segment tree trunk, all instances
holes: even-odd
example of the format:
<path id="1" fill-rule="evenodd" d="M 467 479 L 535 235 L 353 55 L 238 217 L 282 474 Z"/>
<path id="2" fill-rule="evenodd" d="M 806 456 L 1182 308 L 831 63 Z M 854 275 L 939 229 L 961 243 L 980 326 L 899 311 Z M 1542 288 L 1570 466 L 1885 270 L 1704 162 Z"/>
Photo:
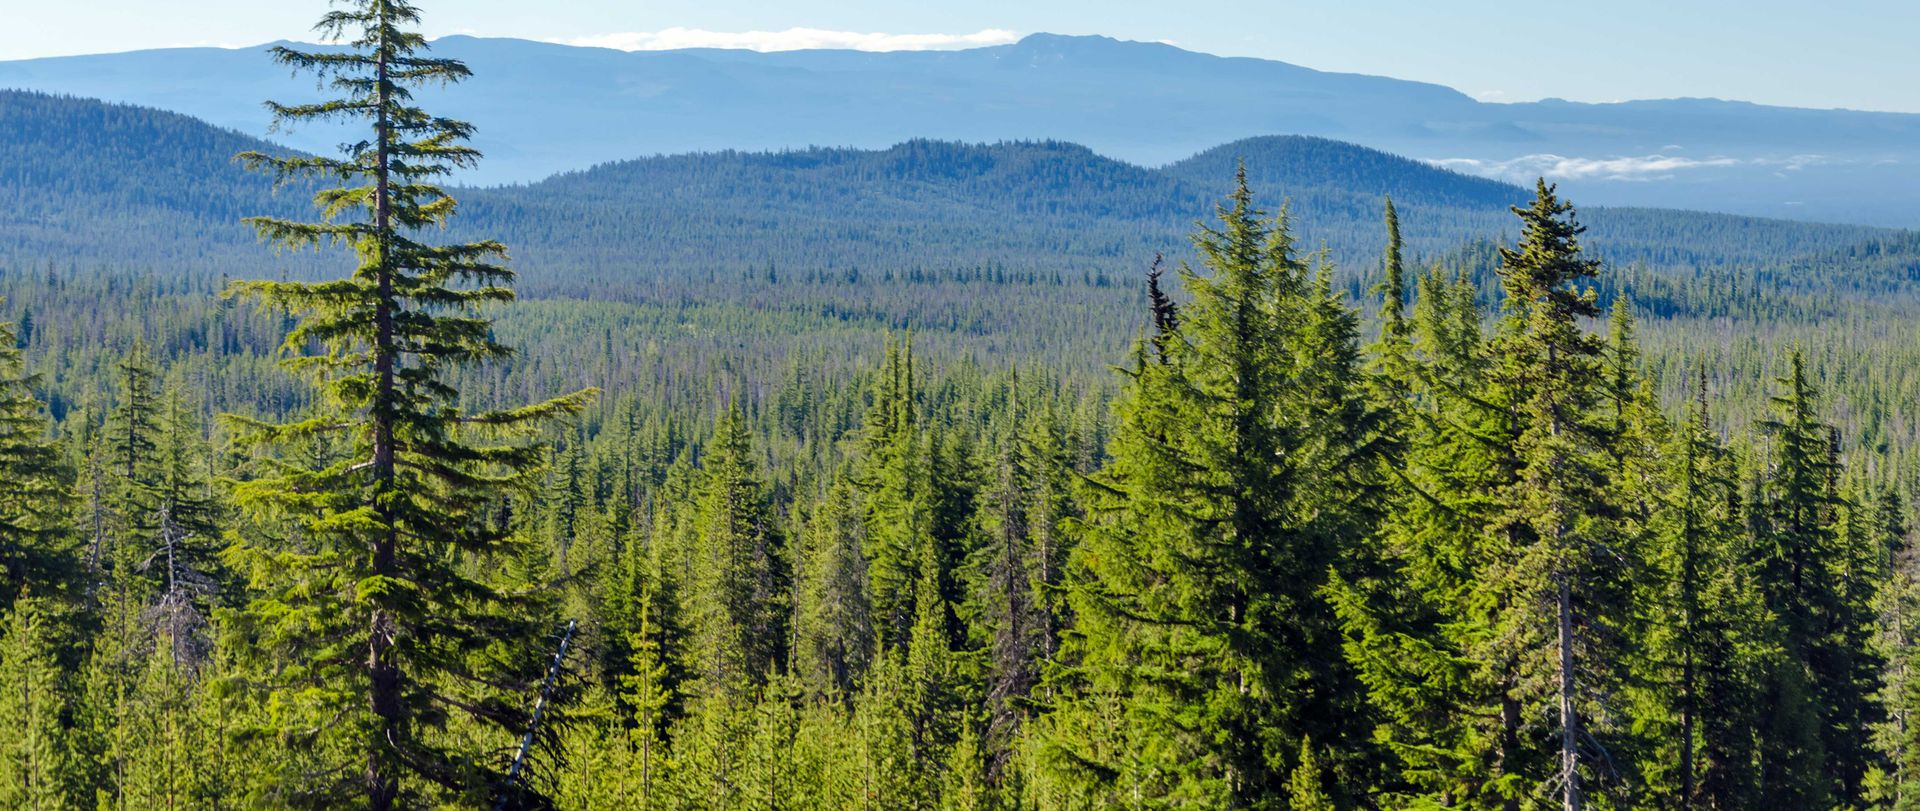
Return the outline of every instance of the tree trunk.
<path id="1" fill-rule="evenodd" d="M 395 418 L 395 357 L 390 179 L 390 149 L 391 137 L 388 43 L 384 41 L 385 19 L 380 20 L 383 40 L 376 45 L 377 157 L 374 179 L 374 225 L 378 239 L 376 272 L 378 291 L 374 314 L 376 333 L 373 351 L 377 387 L 371 407 L 375 509 L 379 525 L 372 552 L 372 573 L 384 577 L 396 577 L 395 476 L 394 422 Z M 390 811 L 398 796 L 397 776 L 389 772 L 404 733 L 400 671 L 392 653 L 397 627 L 392 611 L 377 606 L 370 617 L 368 666 L 371 710 L 377 720 L 377 737 L 370 746 L 366 778 L 369 806 L 373 811 Z M 381 2 L 379 12 L 384 18 L 387 6 Z"/>
<path id="2" fill-rule="evenodd" d="M 1563 811 L 1580 811 L 1583 805 L 1578 770 L 1578 720 L 1574 705 L 1575 688 L 1571 591 L 1567 575 L 1563 573 L 1558 576 L 1559 676 L 1563 797 Z"/>

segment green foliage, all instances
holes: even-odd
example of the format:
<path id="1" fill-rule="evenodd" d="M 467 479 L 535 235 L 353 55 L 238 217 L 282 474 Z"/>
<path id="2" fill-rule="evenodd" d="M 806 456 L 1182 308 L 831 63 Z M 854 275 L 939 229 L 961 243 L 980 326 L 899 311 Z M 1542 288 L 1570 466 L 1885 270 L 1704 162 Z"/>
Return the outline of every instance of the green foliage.
<path id="1" fill-rule="evenodd" d="M 234 417 L 240 444 L 258 449 L 251 473 L 234 491 L 248 525 L 234 532 L 227 560 L 250 581 L 247 632 L 273 660 L 273 725 L 289 745 L 354 755 L 284 779 L 281 803 L 335 807 L 352 801 L 376 809 L 453 797 L 482 798 L 501 782 L 503 763 L 465 750 L 455 724 L 470 723 L 515 732 L 531 725 L 520 691 L 540 672 L 537 628 L 544 624 L 522 597 L 490 582 L 487 566 L 509 550 L 509 536 L 487 518 L 491 506 L 524 486 L 545 452 L 520 438 L 544 421 L 580 410 L 588 392 L 521 408 L 463 413 L 444 370 L 507 356 L 481 309 L 511 299 L 502 245 L 491 240 L 439 246 L 416 241 L 416 233 L 446 223 L 456 204 L 433 181 L 479 156 L 463 143 L 473 128 L 412 106 L 412 88 L 464 79 L 464 65 L 424 55 L 425 39 L 404 27 L 419 22 L 415 8 L 397 0 L 366 0 L 327 14 L 317 28 L 324 37 L 347 40 L 346 51 L 273 50 L 280 63 L 323 76 L 339 98 L 301 105 L 270 104 L 279 122 L 344 119 L 365 123 L 371 135 L 336 158 L 242 153 L 241 161 L 283 179 L 341 179 L 348 184 L 316 191 L 317 223 L 262 216 L 249 220 L 263 238 L 291 249 L 331 244 L 350 246 L 359 264 L 350 278 L 323 282 L 247 282 L 234 290 L 300 317 L 282 344 L 289 368 L 309 374 L 322 397 L 305 417 L 284 424 Z"/>
<path id="2" fill-rule="evenodd" d="M 49 811 L 82 807 L 83 784 L 75 781 L 75 764 L 71 763 L 69 732 L 62 719 L 63 700 L 59 690 L 60 672 L 53 654 L 54 641 L 46 617 L 35 598 L 23 595 L 13 601 L 6 623 L 4 645 L 0 647 L 0 683 L 7 685 L 0 695 L 0 807 Z"/>
<path id="3" fill-rule="evenodd" d="M 1364 734 L 1357 684 L 1334 650 L 1333 614 L 1317 592 L 1328 576 L 1359 565 L 1339 544 L 1369 534 L 1376 519 L 1372 410 L 1362 401 L 1352 317 L 1295 255 L 1286 219 L 1270 225 L 1255 207 L 1244 181 L 1219 213 L 1221 225 L 1195 237 L 1210 274 L 1182 273 L 1192 294 L 1159 362 L 1137 359 L 1121 401 L 1111 463 L 1090 481 L 1087 529 L 1073 564 L 1083 573 L 1070 591 L 1077 625 L 1063 655 L 1073 668 L 1062 680 L 1056 740 L 1067 762 L 1108 802 L 1266 807 L 1286 803 L 1288 778 L 1303 738 L 1356 743 Z"/>
<path id="4" fill-rule="evenodd" d="M 462 190 L 463 214 L 436 184 L 473 159 L 468 126 L 417 109 L 410 94 L 466 70 L 428 55 L 405 3 L 358 0 L 322 23 L 342 47 L 277 55 L 320 74 L 335 100 L 276 108 L 289 122 L 343 117 L 368 131 L 340 157 L 268 157 L 251 141 L 143 110 L 0 93 L 0 238 L 0 276 L 19 328 L 0 332 L 0 594 L 15 604 L 0 651 L 5 807 L 512 807 L 690 809 L 1503 808 L 1919 808 L 1911 508 L 1920 470 L 1912 235 L 1669 212 L 1589 210 L 1590 235 L 1546 185 L 1494 243 L 1521 191 L 1314 139 L 1260 139 L 1157 171 L 1114 164 L 1070 145 L 909 143 L 889 150 L 686 156 L 617 164 L 523 188 Z M 1173 280 L 1155 262 L 1141 291 L 1120 275 L 1170 242 L 1238 158 L 1295 205 L 1267 219 L 1244 174 Z M 255 266 L 236 214 L 283 247 L 348 247 L 355 271 L 329 280 L 326 252 L 290 258 L 275 280 L 236 285 L 258 308 L 214 297 L 220 272 Z M 500 773 L 527 728 L 555 626 L 580 623 L 518 786 Z M 226 160 L 246 158 L 322 208 L 310 223 Z M 511 308 L 501 246 L 480 233 L 512 238 L 533 298 Z M 513 405 L 593 384 L 616 394 Z M 1349 302 L 1371 287 L 1380 315 L 1363 320 Z"/>
<path id="5" fill-rule="evenodd" d="M 0 598 L 11 604 L 29 589 L 37 588 L 41 596 L 59 595 L 72 586 L 74 577 L 66 516 L 65 472 L 48 434 L 48 425 L 33 391 L 39 378 L 24 369 L 21 350 L 13 347 L 14 325 L 0 322 L 0 480 L 6 483 L 0 490 L 0 568 L 6 575 L 0 582 Z"/>

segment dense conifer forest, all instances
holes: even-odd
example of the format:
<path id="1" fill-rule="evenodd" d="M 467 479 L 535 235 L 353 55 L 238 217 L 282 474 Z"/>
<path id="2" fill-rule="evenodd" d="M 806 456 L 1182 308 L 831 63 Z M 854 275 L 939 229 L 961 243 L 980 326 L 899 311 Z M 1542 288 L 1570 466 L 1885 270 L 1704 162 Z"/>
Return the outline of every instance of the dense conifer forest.
<path id="1" fill-rule="evenodd" d="M 467 76 L 467 65 L 433 56 L 402 0 L 353 0 L 321 23 L 343 50 L 275 49 L 281 64 L 319 75 L 332 99 L 274 106 L 284 121 L 348 120 L 365 135 L 336 155 L 303 155 L 152 111 L 20 93 L 0 94 L 0 570 L 0 808 L 1022 809 L 1906 809 L 1920 806 L 1919 564 L 1911 541 L 1920 465 L 1920 243 L 1912 233 L 1649 210 L 1579 211 L 1549 183 L 1524 191 L 1313 138 L 1245 141 L 1154 171 L 1063 144 L 953 145 L 649 158 L 500 190 L 442 186 L 482 156 L 465 145 L 476 124 L 436 117 L 413 93 Z M 241 217 L 269 247 L 231 235 Z"/>

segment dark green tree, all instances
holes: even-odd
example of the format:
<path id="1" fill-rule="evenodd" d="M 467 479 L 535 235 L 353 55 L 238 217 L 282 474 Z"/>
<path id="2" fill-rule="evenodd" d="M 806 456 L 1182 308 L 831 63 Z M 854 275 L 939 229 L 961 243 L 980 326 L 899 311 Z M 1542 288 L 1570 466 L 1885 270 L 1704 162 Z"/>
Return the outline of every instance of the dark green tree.
<path id="1" fill-rule="evenodd" d="M 1553 707 L 1556 767 L 1538 779 L 1557 784 L 1563 809 L 1577 811 L 1585 805 L 1589 785 L 1610 781 L 1608 725 L 1617 722 L 1605 700 L 1620 682 L 1624 650 L 1620 632 L 1630 606 L 1625 579 L 1637 571 L 1615 523 L 1619 510 L 1609 486 L 1606 426 L 1600 423 L 1603 389 L 1602 341 L 1583 331 L 1580 320 L 1599 316 L 1594 281 L 1600 262 L 1582 256 L 1579 238 L 1585 229 L 1573 219 L 1573 208 L 1542 180 L 1531 206 L 1514 209 L 1523 222 L 1518 246 L 1500 249 L 1506 315 L 1494 345 L 1494 380 L 1509 392 L 1517 431 L 1514 448 L 1518 466 L 1514 482 L 1498 494 L 1503 514 L 1492 528 L 1503 546 L 1490 583 L 1501 605 L 1494 615 L 1495 653 L 1521 671 L 1552 674 L 1516 691 L 1522 702 Z"/>
<path id="2" fill-rule="evenodd" d="M 817 504 L 808 526 L 808 537 L 796 584 L 794 671 L 804 684 L 819 694 L 849 698 L 861 683 L 876 648 L 866 562 L 863 553 L 866 525 L 852 488 L 843 481 L 831 485 L 823 501 Z"/>
<path id="3" fill-rule="evenodd" d="M 0 600 L 9 605 L 30 587 L 39 597 L 62 596 L 74 585 L 74 563 L 67 524 L 67 475 L 48 433 L 48 424 L 34 390 L 39 383 L 39 376 L 26 372 L 21 350 L 15 348 L 13 324 L 0 323 L 0 482 L 0 550 Z"/>
<path id="4" fill-rule="evenodd" d="M 1049 722 L 1056 759 L 1090 803 L 1284 808 L 1304 738 L 1340 753 L 1329 785 L 1340 785 L 1366 734 L 1359 687 L 1340 654 L 1333 612 L 1319 591 L 1331 574 L 1351 564 L 1350 550 L 1371 533 L 1372 492 L 1365 481 L 1377 464 L 1365 440 L 1353 441 L 1368 425 L 1351 317 L 1295 255 L 1285 219 L 1271 224 L 1254 206 L 1242 172 L 1233 195 L 1219 210 L 1220 225 L 1194 237 L 1209 274 L 1182 273 L 1192 298 L 1166 343 L 1167 363 L 1151 362 L 1143 346 L 1128 370 L 1110 464 L 1090 481 L 1086 533 L 1075 552 L 1071 604 L 1077 626 L 1062 655 L 1071 663 L 1054 685 L 1065 693 Z"/>
<path id="5" fill-rule="evenodd" d="M 508 357 L 483 310 L 512 299 L 504 246 L 491 240 L 438 246 L 418 237 L 452 217 L 456 203 L 434 183 L 480 158 L 466 143 L 472 125 L 433 115 L 413 104 L 413 90 L 465 79 L 464 64 L 427 55 L 417 9 L 402 0 L 354 0 L 324 16 L 316 30 L 345 48 L 325 51 L 272 50 L 279 64 L 320 75 L 339 97 L 309 104 L 268 104 L 279 124 L 347 120 L 367 129 L 340 157 L 242 154 L 242 162 L 289 184 L 338 181 L 316 192 L 317 223 L 258 216 L 248 220 L 263 238 L 290 249 L 338 244 L 351 248 L 358 263 L 351 277 L 321 282 L 259 281 L 236 284 L 231 291 L 299 316 L 283 344 L 289 368 L 309 374 L 322 398 L 310 416 L 283 424 L 235 417 L 240 442 L 261 449 L 257 475 L 233 490 L 252 525 L 235 533 L 227 559 L 247 576 L 254 592 L 247 618 L 260 650 L 275 662 L 276 726 L 290 745 L 337 756 L 322 770 L 284 776 L 275 803 L 381 809 L 461 798 L 470 803 L 500 789 L 502 758 L 443 731 L 454 721 L 517 733 L 527 728 L 530 684 L 544 669 L 543 631 L 560 624 L 557 617 L 530 616 L 518 596 L 494 586 L 488 564 L 507 551 L 508 534 L 489 519 L 493 504 L 526 485 L 546 454 L 525 436 L 538 425 L 581 409 L 590 391 L 506 411 L 465 412 L 448 377 L 457 367 Z M 330 450 L 317 459 L 270 452 L 317 445 Z"/>
<path id="6" fill-rule="evenodd" d="M 1747 553 L 1737 463 L 1709 419 L 1706 383 L 1702 377 L 1687 418 L 1667 442 L 1667 468 L 1652 518 L 1642 651 L 1635 668 L 1640 698 L 1636 711 L 1636 735 L 1650 740 L 1640 771 L 1649 795 L 1663 808 L 1746 809 L 1759 804 L 1758 754 L 1763 670 L 1773 654 L 1772 628 L 1753 577 L 1745 565 Z"/>
<path id="7" fill-rule="evenodd" d="M 1771 447 L 1758 509 L 1756 565 L 1768 608 L 1776 618 L 1782 651 L 1771 671 L 1765 703 L 1772 711 L 1762 753 L 1764 795 L 1784 808 L 1821 808 L 1833 803 L 1852 804 L 1861 798 L 1870 755 L 1869 730 L 1875 711 L 1869 702 L 1877 664 L 1860 638 L 1867 626 L 1861 599 L 1863 573 L 1852 571 L 1840 517 L 1847 506 L 1839 490 L 1841 471 L 1835 429 L 1822 420 L 1801 353 L 1793 351 L 1772 400 L 1773 413 L 1763 424 Z"/>
<path id="8" fill-rule="evenodd" d="M 724 411 L 704 452 L 701 467 L 705 480 L 700 502 L 694 580 L 686 596 L 691 639 L 692 672 L 706 695 L 756 684 L 786 665 L 789 577 L 783 544 L 771 515 L 749 431 L 737 405 Z M 733 697 L 750 704 L 752 697 Z"/>
<path id="9" fill-rule="evenodd" d="M 79 809 L 91 786 L 75 785 L 68 731 L 62 720 L 63 696 L 59 693 L 60 669 L 54 657 L 52 629 L 34 597 L 17 597 L 6 620 L 5 638 L 0 643 L 0 680 L 7 688 L 0 691 L 0 807 L 41 811 Z"/>

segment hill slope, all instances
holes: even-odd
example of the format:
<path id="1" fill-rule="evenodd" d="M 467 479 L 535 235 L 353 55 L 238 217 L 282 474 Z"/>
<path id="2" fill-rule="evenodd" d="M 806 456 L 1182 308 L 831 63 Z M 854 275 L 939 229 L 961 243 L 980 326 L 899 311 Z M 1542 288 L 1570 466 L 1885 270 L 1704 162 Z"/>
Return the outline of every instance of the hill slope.
<path id="1" fill-rule="evenodd" d="M 1096 279 L 1134 274 L 1155 252 L 1183 253 L 1190 228 L 1229 190 L 1235 165 L 1244 158 L 1255 190 L 1270 209 L 1286 198 L 1309 245 L 1325 244 L 1357 276 L 1378 255 L 1381 197 L 1391 193 L 1399 203 L 1409 242 L 1416 251 L 1434 256 L 1469 240 L 1498 238 L 1512 226 L 1507 206 L 1527 197 L 1522 188 L 1457 174 L 1373 150 L 1321 139 L 1280 137 L 1227 144 L 1159 170 L 1102 157 L 1083 146 L 1056 142 L 1015 142 L 981 145 L 915 140 L 881 150 L 831 149 L 690 154 L 607 164 L 528 185 L 464 190 L 455 233 L 487 234 L 511 245 L 530 292 L 699 296 L 702 285 L 747 274 L 956 277 L 989 269 Z M 271 191 L 267 178 L 246 173 L 230 160 L 235 151 L 272 146 L 176 114 L 80 99 L 0 91 L 0 260 L 114 265 L 197 275 L 259 275 L 276 264 L 238 220 L 248 214 L 301 212 L 303 194 Z M 1791 223 L 1694 212 L 1589 208 L 1590 245 L 1613 260 L 1668 267 L 1761 262 L 1844 250 L 1882 235 L 1876 229 Z"/>
<path id="2" fill-rule="evenodd" d="M 631 53 L 517 40 L 450 37 L 435 42 L 436 52 L 468 61 L 477 77 L 431 100 L 434 109 L 475 121 L 489 158 L 470 182 L 528 181 L 595 163 L 657 153 L 836 146 L 879 148 L 916 138 L 981 142 L 1057 139 L 1083 144 L 1102 154 L 1146 165 L 1175 161 L 1230 139 L 1273 134 L 1313 135 L 1357 143 L 1508 180 L 1527 181 L 1544 172 L 1565 180 L 1574 196 L 1598 204 L 1699 208 L 1769 216 L 1910 226 L 1920 223 L 1920 115 L 1789 109 L 1700 99 L 1598 104 L 1559 102 L 1488 105 L 1436 84 L 1319 71 L 1270 60 L 1214 57 L 1165 45 L 1036 34 L 1015 44 L 953 52 L 860 53 L 835 51 L 756 52 L 700 50 Z M 0 62 L 0 85 L 139 103 L 187 113 L 245 133 L 266 134 L 262 99 L 306 100 L 317 93 L 311 81 L 289 76 L 257 49 L 196 48 Z M 341 139 L 326 127 L 289 133 L 294 146 L 328 150 Z"/>

